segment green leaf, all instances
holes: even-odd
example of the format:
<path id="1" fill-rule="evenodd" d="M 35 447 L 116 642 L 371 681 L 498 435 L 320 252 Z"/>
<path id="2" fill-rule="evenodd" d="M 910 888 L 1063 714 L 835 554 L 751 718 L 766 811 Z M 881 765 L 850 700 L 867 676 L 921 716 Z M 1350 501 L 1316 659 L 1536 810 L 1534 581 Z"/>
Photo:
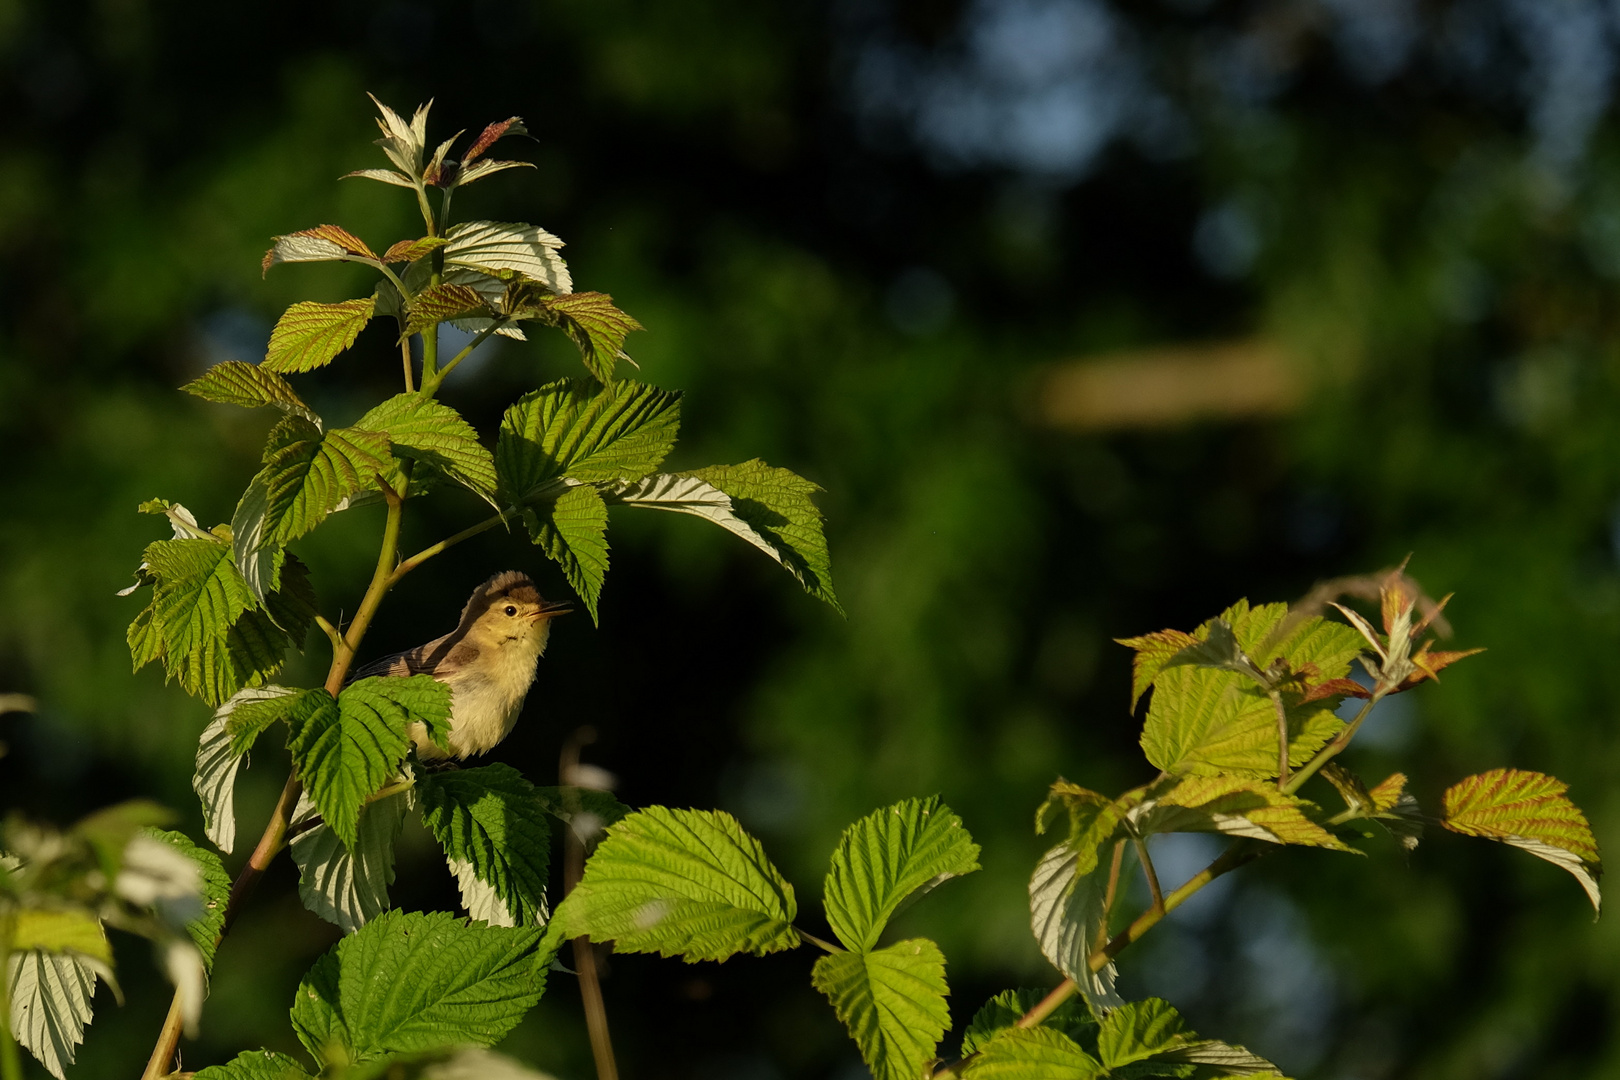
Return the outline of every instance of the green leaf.
<path id="1" fill-rule="evenodd" d="M 1094 973 L 1089 966 L 1090 953 L 1106 929 L 1105 895 L 1107 874 L 1099 870 L 1096 851 L 1077 851 L 1071 844 L 1063 844 L 1049 850 L 1035 869 L 1029 887 L 1032 929 L 1045 957 L 1067 977 L 1074 980 L 1094 1011 L 1101 1012 L 1123 1004 L 1113 987 L 1118 973 L 1111 961 Z M 1089 871 L 1078 870 L 1083 863 L 1091 866 Z"/>
<path id="2" fill-rule="evenodd" d="M 922 1075 L 924 1065 L 934 1058 L 936 1046 L 950 1024 L 944 958 L 937 946 L 927 939 L 913 939 L 870 952 L 832 953 L 818 960 L 812 971 L 812 984 L 830 1000 L 839 1019 L 844 1022 L 876 1080 L 913 1080 Z"/>
<path id="3" fill-rule="evenodd" d="M 1196 644 L 1198 639 L 1182 631 L 1168 629 L 1156 633 L 1130 638 L 1116 639 L 1117 643 L 1132 648 L 1136 654 L 1133 660 L 1133 683 L 1130 707 L 1133 713 L 1142 695 L 1152 684 L 1171 658 L 1177 655 L 1189 646 Z"/>
<path id="4" fill-rule="evenodd" d="M 449 242 L 443 251 L 446 270 L 457 266 L 497 275 L 502 271 L 511 271 L 538 282 L 557 293 L 572 292 L 572 282 L 566 263 L 557 253 L 564 243 L 542 228 L 527 224 L 486 221 L 471 221 L 450 227 L 446 234 Z"/>
<path id="5" fill-rule="evenodd" d="M 234 809 L 235 782 L 243 759 L 227 729 L 228 720 L 239 704 L 262 697 L 281 697 L 293 693 L 282 686 L 263 687 L 240 690 L 221 706 L 200 736 L 192 785 L 200 800 L 206 836 L 222 851 L 229 853 L 233 850 L 236 828 Z"/>
<path id="6" fill-rule="evenodd" d="M 1273 843 L 1316 846 L 1342 851 L 1355 851 L 1307 815 L 1318 810 L 1312 802 L 1278 791 L 1275 784 L 1240 776 L 1215 776 L 1174 777 L 1155 787 L 1131 814 L 1139 833 L 1192 832 L 1219 832 Z"/>
<path id="7" fill-rule="evenodd" d="M 1034 1027 L 1029 1029 L 1011 1028 L 997 1034 L 981 1047 L 978 1056 L 969 1062 L 961 1074 L 964 1080 L 1091 1080 L 1107 1075 L 1103 1065 L 1063 1033 L 1046 1027 Z"/>
<path id="8" fill-rule="evenodd" d="M 540 298 L 539 308 L 551 317 L 546 320 L 562 328 L 579 349 L 586 369 L 603 384 L 613 383 L 616 361 L 624 356 L 623 343 L 629 332 L 644 329 L 639 322 L 615 306 L 610 295 L 596 292 L 581 292 Z"/>
<path id="9" fill-rule="evenodd" d="M 598 622 L 597 603 L 609 564 L 608 545 L 606 538 L 607 510 L 603 499 L 593 486 L 580 485 L 570 487 L 552 503 L 524 509 L 523 518 L 534 542 L 562 568 L 571 586 L 583 601 L 594 623 Z"/>
<path id="10" fill-rule="evenodd" d="M 358 421 L 356 427 L 386 435 L 395 455 L 427 464 L 447 474 L 493 504 L 497 485 L 494 457 L 479 441 L 477 431 L 450 406 L 418 392 L 399 394 L 372 409 Z"/>
<path id="11" fill-rule="evenodd" d="M 424 822 L 440 843 L 454 871 L 465 866 L 467 875 L 491 888 L 499 910 L 473 910 L 473 903 L 465 903 L 473 917 L 500 925 L 537 925 L 545 919 L 551 827 L 547 809 L 533 787 L 520 773 L 502 763 L 473 768 L 423 775 L 417 787 Z M 462 881 L 464 903 L 468 900 L 469 884 Z"/>
<path id="12" fill-rule="evenodd" d="M 827 919 L 838 938 L 850 949 L 862 953 L 874 948 L 883 929 L 897 911 L 945 880 L 977 870 L 979 850 L 955 813 L 941 805 L 937 796 L 924 800 L 912 799 L 872 813 L 844 831 L 823 888 Z"/>
<path id="13" fill-rule="evenodd" d="M 446 237 L 428 236 L 413 240 L 403 240 L 391 245 L 383 255 L 383 261 L 390 264 L 402 262 L 409 263 L 415 262 L 448 243 Z"/>
<path id="14" fill-rule="evenodd" d="M 233 882 L 217 855 L 198 846 L 182 832 L 149 828 L 148 834 L 173 847 L 197 864 L 202 882 L 202 914 L 187 922 L 187 933 L 202 955 L 205 969 L 211 971 L 217 945 L 222 933 Z"/>
<path id="15" fill-rule="evenodd" d="M 1514 769 L 1497 769 L 1461 780 L 1445 792 L 1442 826 L 1456 833 L 1499 840 L 1560 866 L 1576 877 L 1596 910 L 1600 910 L 1601 898 L 1598 880 L 1602 872 L 1599 850 L 1587 819 L 1566 795 L 1567 785 L 1552 776 Z"/>
<path id="16" fill-rule="evenodd" d="M 309 1074 L 292 1057 L 269 1051 L 261 1050 L 244 1052 L 226 1064 L 207 1067 L 195 1073 L 193 1080 L 312 1080 Z"/>
<path id="17" fill-rule="evenodd" d="M 1314 616 L 1289 626 L 1286 605 L 1274 604 L 1252 609 L 1241 601 L 1188 636 L 1172 630 L 1125 642 L 1139 648 L 1135 684 L 1138 695 L 1150 682 L 1155 688 L 1141 742 L 1151 763 L 1171 773 L 1245 773 L 1262 779 L 1277 775 L 1276 716 L 1271 698 L 1247 675 L 1211 667 L 1168 666 L 1177 654 L 1211 640 L 1211 633 L 1223 625 L 1231 631 L 1227 650 L 1248 658 L 1257 669 L 1275 673 L 1283 689 L 1290 734 L 1289 759 L 1292 766 L 1302 765 L 1344 726 L 1331 713 L 1332 700 L 1301 703 L 1303 683 L 1290 677 L 1303 674 L 1315 684 L 1347 675 L 1352 661 L 1365 646 L 1359 634 L 1349 627 Z"/>
<path id="18" fill-rule="evenodd" d="M 424 333 L 439 323 L 477 312 L 487 312 L 486 300 L 474 289 L 464 284 L 442 282 L 436 285 L 430 285 L 408 301 L 404 334 Z"/>
<path id="19" fill-rule="evenodd" d="M 350 347 L 375 313 L 376 297 L 363 297 L 330 304 L 307 301 L 295 302 L 282 315 L 272 330 L 266 356 L 260 367 L 272 372 L 307 372 L 324 366 Z"/>
<path id="20" fill-rule="evenodd" d="M 634 481 L 654 471 L 674 445 L 679 425 L 680 394 L 624 379 L 605 387 L 585 378 L 551 382 L 519 399 L 504 415 L 496 453 L 496 465 L 504 498 L 511 504 L 525 503 L 551 482 L 565 476 L 582 482 Z"/>
<path id="21" fill-rule="evenodd" d="M 1152 998 L 1141 1001 L 1127 1003 L 1115 1009 L 1102 1018 L 1098 1039 L 1099 1053 L 1104 1064 L 1110 1071 L 1135 1062 L 1146 1060 L 1166 1051 L 1181 1048 L 1190 1041 L 1180 1014 L 1163 999 Z"/>
<path id="22" fill-rule="evenodd" d="M 978 1010 L 964 1034 L 960 1054 L 965 1057 L 979 1051 L 996 1033 L 1013 1028 L 1020 1019 L 1049 995 L 1046 989 L 1025 989 L 1006 991 L 994 997 Z M 1082 1046 L 1087 1043 L 1095 1044 L 1098 1025 L 1076 998 L 1070 997 L 1060 1004 L 1042 1023 L 1045 1028 L 1060 1032 Z"/>
<path id="23" fill-rule="evenodd" d="M 153 621 L 161 633 L 165 653 L 171 660 L 198 654 L 209 641 L 223 638 L 232 624 L 257 603 L 231 561 L 230 545 L 207 539 L 182 539 L 155 542 L 146 548 L 145 558 L 157 580 L 153 604 Z"/>
<path id="24" fill-rule="evenodd" d="M 338 701 L 345 710 L 364 711 L 375 714 L 377 721 L 391 727 L 408 727 L 414 724 L 422 724 L 429 738 L 448 753 L 453 693 L 449 685 L 425 673 L 411 676 L 382 676 L 358 679 L 343 690 Z"/>
<path id="25" fill-rule="evenodd" d="M 113 963 L 113 955 L 100 920 L 90 911 L 80 908 L 14 909 L 12 916 L 10 941 L 0 941 L 0 952 L 40 949 L 52 953 L 75 953 L 109 966 Z"/>
<path id="26" fill-rule="evenodd" d="M 334 225 L 321 225 L 313 228 L 274 238 L 273 247 L 268 250 L 261 263 L 262 272 L 266 274 L 272 266 L 284 263 L 327 261 L 354 261 L 380 267 L 381 263 L 365 243 L 342 228 Z"/>
<path id="27" fill-rule="evenodd" d="M 251 408 L 265 406 L 273 406 L 319 425 L 320 419 L 298 396 L 287 381 L 267 367 L 229 359 L 213 366 L 200 377 L 181 387 L 184 391 L 208 401 Z"/>
<path id="28" fill-rule="evenodd" d="M 400 792 L 365 804 L 359 810 L 354 843 L 345 845 L 325 823 L 317 824 L 294 837 L 290 845 L 291 855 L 300 872 L 299 894 L 307 910 L 351 933 L 389 908 L 388 888 L 395 879 L 394 862 L 395 843 L 403 826 L 408 800 L 407 792 Z M 294 827 L 306 826 L 320 815 L 307 793 L 300 797 L 291 822 Z"/>
<path id="29" fill-rule="evenodd" d="M 1114 800 L 1061 779 L 1052 785 L 1047 798 L 1036 813 L 1036 832 L 1045 834 L 1057 812 L 1066 810 L 1069 821 L 1069 845 L 1077 854 L 1076 874 L 1088 874 L 1096 867 L 1103 847 L 1116 838 L 1128 811 L 1140 801 L 1142 788 Z"/>
<path id="30" fill-rule="evenodd" d="M 314 965 L 299 987 L 292 1010 L 292 1024 L 302 1044 L 321 1062 L 367 1062 L 389 1054 L 429 1050 L 463 1042 L 489 1047 L 510 1032 L 539 998 L 543 988 L 544 962 L 534 951 L 541 933 L 536 929 L 470 926 L 448 913 L 425 914 L 386 912 L 340 942 Z"/>
<path id="31" fill-rule="evenodd" d="M 306 690 L 297 700 L 288 718 L 291 731 L 288 743 L 298 775 L 324 820 L 347 846 L 355 845 L 360 805 L 392 776 L 410 745 L 402 710 L 367 683 L 380 683 L 383 679 L 365 679 L 349 685 L 336 700 L 325 689 Z"/>
<path id="32" fill-rule="evenodd" d="M 289 416 L 272 429 L 264 457 L 264 465 L 256 479 L 264 484 L 263 542 L 282 546 L 309 532 L 345 500 L 374 485 L 377 476 L 388 468 L 389 444 L 385 435 L 357 428 L 341 428 L 323 432 L 309 421 Z"/>
<path id="33" fill-rule="evenodd" d="M 723 960 L 741 951 L 758 955 L 798 946 L 799 939 L 792 923 L 797 911 L 792 888 L 769 862 L 759 843 L 726 813 L 651 807 L 628 816 L 613 826 L 586 866 L 583 879 L 559 908 L 552 922 L 565 936 L 614 941 L 619 952 L 653 952 L 695 960 Z"/>
<path id="34" fill-rule="evenodd" d="M 785 469 L 772 468 L 758 459 L 731 466 L 716 466 L 689 473 L 652 475 L 638 484 L 621 485 L 612 493 L 613 500 L 627 505 L 680 512 L 703 517 L 748 541 L 785 567 L 810 594 L 826 602 L 843 614 L 832 587 L 829 555 L 820 512 L 810 497 L 821 488 Z"/>
<path id="35" fill-rule="evenodd" d="M 65 1080 L 64 1066 L 73 1064 L 77 1046 L 83 1042 L 84 1027 L 91 1022 L 96 975 L 107 970 L 82 954 L 31 949 L 14 952 L 8 957 L 6 973 L 10 994 L 10 1026 L 13 1037 L 59 1080 Z"/>

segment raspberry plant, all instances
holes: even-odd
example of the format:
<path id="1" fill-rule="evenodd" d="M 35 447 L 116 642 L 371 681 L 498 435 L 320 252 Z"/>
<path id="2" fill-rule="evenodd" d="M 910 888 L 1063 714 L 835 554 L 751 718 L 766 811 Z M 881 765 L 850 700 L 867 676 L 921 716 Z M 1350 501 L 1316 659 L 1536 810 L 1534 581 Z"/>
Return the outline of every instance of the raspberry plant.
<path id="1" fill-rule="evenodd" d="M 654 508 L 707 518 L 774 558 L 811 594 L 838 608 L 813 483 L 759 461 L 680 472 L 659 471 L 678 434 L 680 394 L 621 376 L 625 338 L 640 326 L 604 293 L 576 292 L 557 238 L 533 224 L 450 220 L 457 188 L 525 163 L 488 157 L 498 140 L 524 132 L 517 117 L 490 125 L 455 159 L 456 136 L 429 150 L 425 105 L 409 120 L 378 103 L 387 167 L 351 174 L 414 192 L 425 232 L 378 250 L 338 225 L 323 225 L 277 237 L 263 264 L 352 261 L 378 273 L 374 293 L 336 303 L 296 302 L 276 324 L 263 362 L 221 362 L 183 389 L 207 401 L 281 413 L 229 523 L 206 527 L 181 503 L 153 499 L 140 510 L 165 517 L 174 535 L 149 544 L 130 590 L 145 600 L 127 634 L 136 669 L 152 662 L 216 711 L 200 733 L 195 781 L 209 842 L 227 856 L 236 850 L 235 780 L 252 746 L 281 727 L 293 766 L 270 819 L 233 882 L 218 855 L 173 832 L 149 804 L 117 806 L 62 832 L 11 820 L 0 835 L 0 952 L 8 963 L 0 1014 L 0 1080 L 20 1078 L 19 1043 L 61 1079 L 90 1020 L 95 980 L 115 978 L 104 925 L 151 937 L 177 990 L 144 1075 L 169 1075 L 182 1032 L 195 1027 L 215 954 L 272 859 L 290 848 L 304 905 L 346 933 L 301 982 L 289 1018 L 309 1060 L 254 1050 L 195 1074 L 202 1080 L 295 1080 L 308 1077 L 525 1075 L 489 1051 L 540 998 L 569 939 L 703 962 L 808 947 L 821 953 L 808 971 L 879 1080 L 1193 1077 L 1277 1073 L 1257 1052 L 1193 1033 L 1168 1001 L 1123 1001 L 1115 987 L 1116 959 L 1180 904 L 1221 875 L 1288 846 L 1354 852 L 1383 833 L 1411 852 L 1427 820 L 1399 772 L 1371 786 L 1339 760 L 1379 700 L 1415 689 L 1470 653 L 1434 650 L 1430 631 L 1441 612 L 1403 571 L 1347 584 L 1380 605 L 1380 628 L 1350 608 L 1237 604 L 1190 632 L 1167 630 L 1123 641 L 1137 653 L 1131 711 L 1148 695 L 1140 745 L 1156 777 L 1115 797 L 1058 779 L 1035 814 L 1035 830 L 1064 835 L 1034 867 L 1028 895 L 1033 934 L 1058 983 L 994 996 L 952 1041 L 945 956 L 926 938 L 893 939 L 889 924 L 924 893 L 978 867 L 979 850 L 960 818 L 936 798 L 907 799 L 850 825 L 830 860 L 820 918 L 804 927 L 794 889 L 741 824 L 725 812 L 624 806 L 601 790 L 540 786 L 502 763 L 431 772 L 417 764 L 407 728 L 418 723 L 442 746 L 451 718 L 450 690 L 427 675 L 349 679 L 350 668 L 386 595 L 408 572 L 470 537 L 515 522 L 558 568 L 594 620 L 608 565 L 608 508 Z M 1511 843 L 1570 871 L 1598 906 L 1601 863 L 1589 825 L 1554 778 L 1501 768 L 1462 780 L 1445 793 L 1437 822 L 1447 830 Z M 489 439 L 436 396 L 443 383 L 493 334 L 518 339 L 533 329 L 561 329 L 577 346 L 587 374 L 546 383 L 516 400 Z M 403 390 L 343 426 L 317 416 L 288 379 L 338 361 L 373 320 L 397 329 Z M 292 549 L 333 514 L 383 510 L 377 566 L 347 624 Z M 395 842 L 407 813 L 417 813 L 442 847 L 467 913 L 406 913 L 390 907 Z M 405 558 L 399 548 L 401 519 L 415 500 L 459 485 L 489 507 L 457 533 Z M 1172 832 L 1223 833 L 1231 845 L 1203 871 L 1166 890 L 1151 859 L 1152 838 Z M 546 891 L 556 822 L 598 844 L 553 916 Z M 270 681 L 317 626 L 332 656 L 323 685 L 299 689 Z M 441 361 L 440 327 L 459 329 L 467 344 Z M 602 1028 L 593 1039 L 603 1080 L 615 1070 Z M 1133 911 L 1126 876 L 1138 872 L 1150 900 Z"/>

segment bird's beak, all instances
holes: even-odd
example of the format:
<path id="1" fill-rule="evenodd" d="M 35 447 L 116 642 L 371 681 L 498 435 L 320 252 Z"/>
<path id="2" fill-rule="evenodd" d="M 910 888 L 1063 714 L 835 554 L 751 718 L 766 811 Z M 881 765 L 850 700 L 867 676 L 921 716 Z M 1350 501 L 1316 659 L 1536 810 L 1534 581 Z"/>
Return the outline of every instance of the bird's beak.
<path id="1" fill-rule="evenodd" d="M 574 609 L 569 602 L 561 601 L 552 602 L 542 602 L 540 609 L 531 617 L 536 620 L 554 617 L 569 613 Z"/>

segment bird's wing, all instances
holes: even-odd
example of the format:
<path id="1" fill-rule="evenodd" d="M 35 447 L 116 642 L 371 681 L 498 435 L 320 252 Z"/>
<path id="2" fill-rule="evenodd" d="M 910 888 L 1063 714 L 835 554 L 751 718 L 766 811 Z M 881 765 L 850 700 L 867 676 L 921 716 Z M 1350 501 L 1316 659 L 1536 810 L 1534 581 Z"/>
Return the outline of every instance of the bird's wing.
<path id="1" fill-rule="evenodd" d="M 425 673 L 434 675 L 442 680 L 453 676 L 477 658 L 479 652 L 477 647 L 460 640 L 459 635 L 453 633 L 412 649 L 379 658 L 353 671 L 348 681 L 375 676 L 407 676 Z"/>

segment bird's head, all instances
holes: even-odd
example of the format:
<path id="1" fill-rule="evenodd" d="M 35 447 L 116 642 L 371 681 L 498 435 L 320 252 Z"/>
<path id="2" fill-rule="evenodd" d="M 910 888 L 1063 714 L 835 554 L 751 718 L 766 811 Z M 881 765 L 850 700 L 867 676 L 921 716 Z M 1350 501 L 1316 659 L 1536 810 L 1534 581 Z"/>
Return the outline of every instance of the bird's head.
<path id="1" fill-rule="evenodd" d="M 517 648 L 538 655 L 549 635 L 550 620 L 571 610 L 570 604 L 544 600 L 528 575 L 517 571 L 508 571 L 492 577 L 474 592 L 462 614 L 461 625 L 466 629 L 465 640 L 481 649 Z"/>

